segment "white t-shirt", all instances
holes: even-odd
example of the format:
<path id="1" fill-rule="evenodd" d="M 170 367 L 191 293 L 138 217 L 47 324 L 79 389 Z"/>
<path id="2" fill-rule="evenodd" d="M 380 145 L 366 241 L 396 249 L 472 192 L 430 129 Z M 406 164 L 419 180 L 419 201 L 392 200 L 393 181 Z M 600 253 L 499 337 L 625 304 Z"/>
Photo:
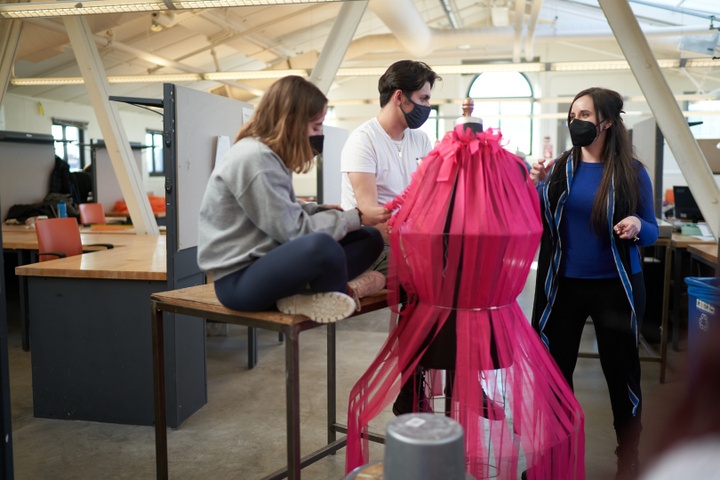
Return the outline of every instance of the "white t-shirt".
<path id="1" fill-rule="evenodd" d="M 419 130 L 406 129 L 402 142 L 394 142 L 375 117 L 353 130 L 344 146 L 341 156 L 342 188 L 342 207 L 347 210 L 357 206 L 355 195 L 348 176 L 348 172 L 374 173 L 376 181 L 379 205 L 383 205 L 404 191 L 410 182 L 412 174 L 416 171 L 419 163 L 433 148 L 426 134 Z"/>

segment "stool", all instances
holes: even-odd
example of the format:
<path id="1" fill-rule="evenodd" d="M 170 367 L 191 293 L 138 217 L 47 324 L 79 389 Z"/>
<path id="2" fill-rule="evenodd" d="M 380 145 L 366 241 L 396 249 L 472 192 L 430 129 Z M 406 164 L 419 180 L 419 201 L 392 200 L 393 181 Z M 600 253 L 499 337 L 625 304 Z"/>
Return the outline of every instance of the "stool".
<path id="1" fill-rule="evenodd" d="M 346 428 L 336 423 L 336 354 L 335 347 L 336 329 L 335 324 L 319 324 L 302 315 L 288 315 L 275 310 L 256 312 L 242 312 L 225 308 L 217 299 L 212 283 L 165 292 L 151 294 L 153 358 L 155 406 L 156 471 L 157 479 L 168 479 L 166 408 L 164 334 L 163 311 L 211 320 L 218 322 L 276 331 L 285 335 L 287 467 L 267 476 L 267 480 L 285 478 L 300 480 L 300 469 L 345 447 L 346 438 L 336 439 L 336 432 L 346 432 Z M 299 349 L 298 338 L 300 332 L 327 325 L 327 358 L 328 442 L 326 446 L 301 459 L 300 454 L 299 375 Z M 374 295 L 361 299 L 361 310 L 352 315 L 359 315 L 386 307 L 387 291 L 383 290 Z"/>

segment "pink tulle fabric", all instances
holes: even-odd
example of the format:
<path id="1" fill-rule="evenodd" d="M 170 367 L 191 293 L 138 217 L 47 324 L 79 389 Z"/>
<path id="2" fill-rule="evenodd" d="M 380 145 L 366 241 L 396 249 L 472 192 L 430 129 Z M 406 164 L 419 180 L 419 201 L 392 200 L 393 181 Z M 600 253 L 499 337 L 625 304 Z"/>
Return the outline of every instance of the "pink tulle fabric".
<path id="1" fill-rule="evenodd" d="M 368 423 L 394 401 L 402 384 L 411 377 L 428 345 L 427 339 L 444 324 L 452 312 L 457 317 L 455 375 L 449 413 L 464 428 L 466 471 L 476 478 L 518 479 L 525 469 L 528 479 L 584 479 L 584 418 L 580 405 L 517 303 L 539 243 L 542 227 L 537 193 L 520 158 L 500 147 L 500 132 L 491 131 L 475 134 L 459 126 L 448 134 L 423 161 L 406 191 L 387 205 L 398 210 L 390 222 L 391 253 L 388 280 L 389 304 L 398 305 L 400 286 L 407 292 L 407 302 L 381 351 L 351 391 L 348 411 L 347 472 L 368 462 Z M 483 392 L 503 410 L 482 414 Z"/>

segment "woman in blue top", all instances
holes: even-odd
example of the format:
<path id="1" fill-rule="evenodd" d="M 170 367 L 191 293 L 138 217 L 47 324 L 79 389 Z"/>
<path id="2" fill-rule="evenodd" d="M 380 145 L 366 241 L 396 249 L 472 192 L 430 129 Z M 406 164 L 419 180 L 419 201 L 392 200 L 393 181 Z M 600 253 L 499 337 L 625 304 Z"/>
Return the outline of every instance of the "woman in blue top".
<path id="1" fill-rule="evenodd" d="M 616 479 L 633 478 L 639 468 L 638 447 L 641 429 L 642 398 L 640 388 L 640 365 L 638 347 L 639 329 L 645 307 L 645 289 L 642 274 L 642 263 L 638 247 L 652 245 L 658 237 L 658 228 L 653 208 L 652 185 L 644 166 L 635 158 L 627 130 L 621 118 L 623 99 L 616 91 L 594 87 L 578 93 L 571 104 L 568 121 L 573 147 L 554 161 L 539 160 L 530 171 L 540 194 L 544 231 L 539 257 L 533 317 L 533 324 L 571 387 L 573 374 L 577 361 L 582 330 L 588 317 L 593 319 L 601 364 L 609 390 L 617 439 L 618 469 Z"/>

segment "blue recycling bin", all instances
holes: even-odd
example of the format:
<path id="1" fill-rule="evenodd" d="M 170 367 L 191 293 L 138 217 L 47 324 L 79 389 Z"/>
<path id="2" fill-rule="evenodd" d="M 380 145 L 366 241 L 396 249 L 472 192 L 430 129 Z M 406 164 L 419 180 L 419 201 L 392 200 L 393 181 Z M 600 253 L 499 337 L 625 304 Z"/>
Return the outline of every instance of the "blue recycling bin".
<path id="1" fill-rule="evenodd" d="M 720 319 L 720 290 L 717 277 L 686 277 L 685 282 L 688 287 L 688 358 L 689 380 L 691 385 L 697 372 L 702 344 L 710 329 L 720 328 L 720 325 L 715 325 Z"/>

